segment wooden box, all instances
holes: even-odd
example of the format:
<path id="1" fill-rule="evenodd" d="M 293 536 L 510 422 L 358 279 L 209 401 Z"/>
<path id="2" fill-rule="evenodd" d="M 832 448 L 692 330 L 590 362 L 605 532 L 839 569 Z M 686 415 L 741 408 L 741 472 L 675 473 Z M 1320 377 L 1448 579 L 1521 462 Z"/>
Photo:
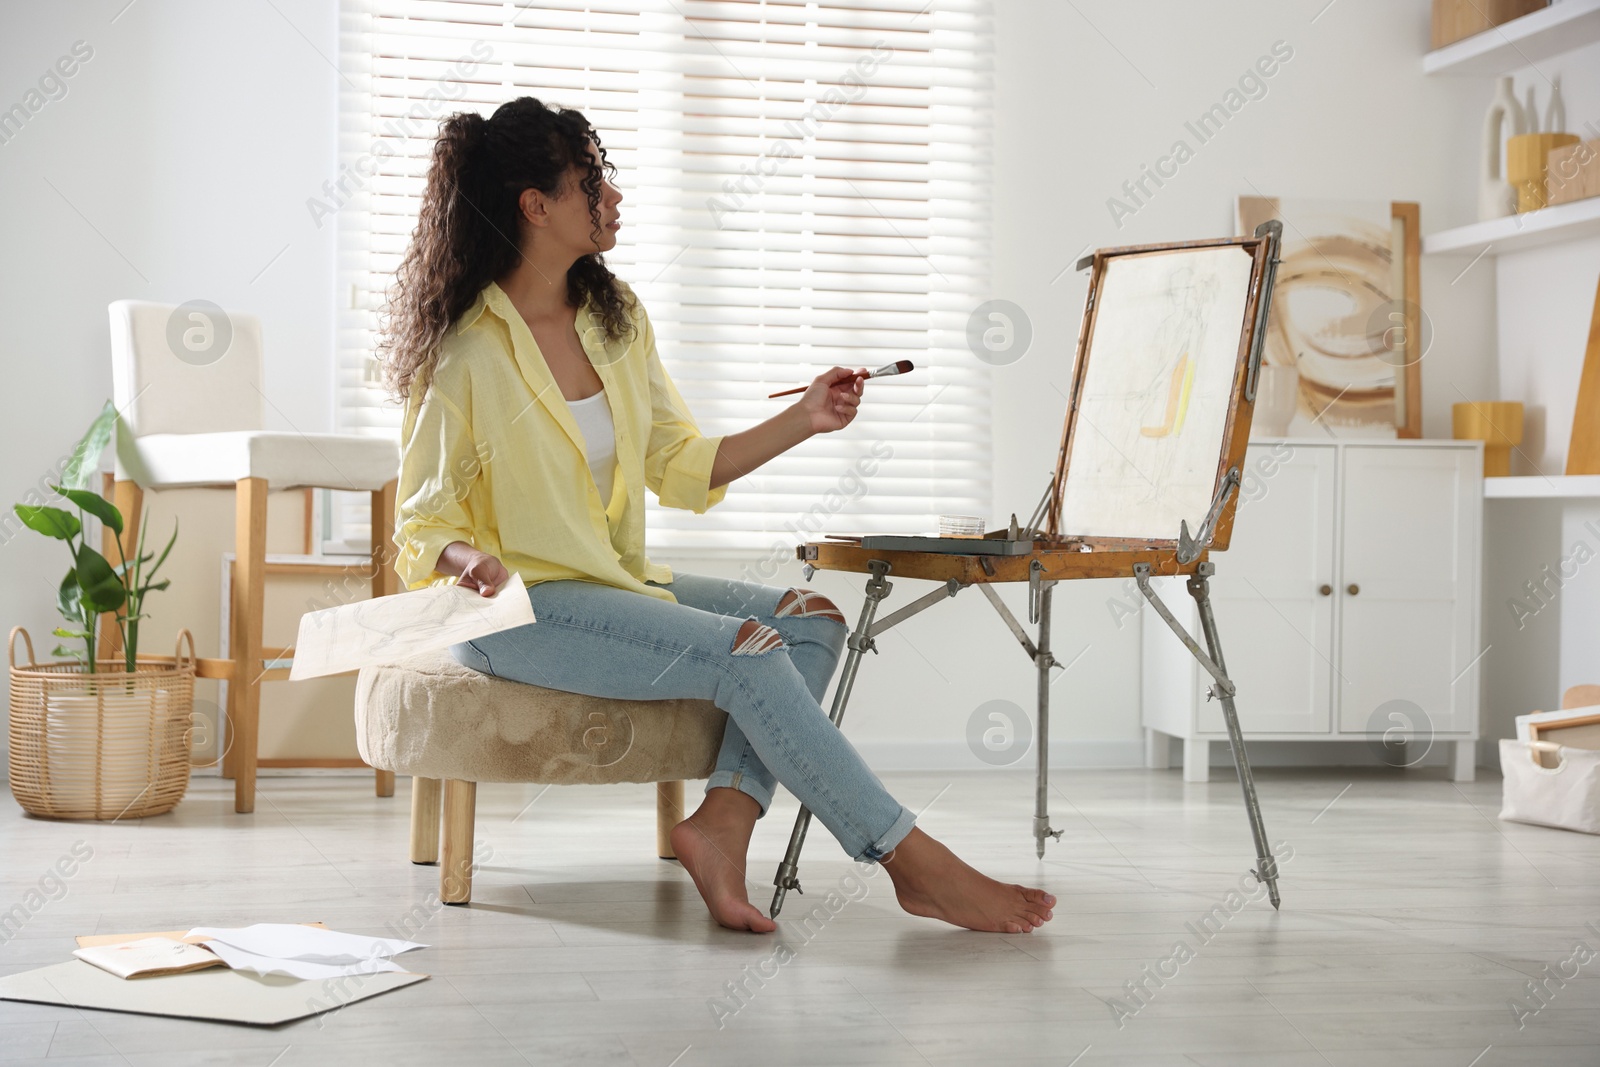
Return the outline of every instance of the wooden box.
<path id="1" fill-rule="evenodd" d="M 1437 49 L 1548 6 L 1548 0 L 1433 0 L 1431 48 Z"/>
<path id="2" fill-rule="evenodd" d="M 1512 136 L 1506 143 L 1506 178 L 1517 191 L 1517 212 L 1536 211 L 1548 205 L 1548 162 L 1552 152 L 1578 143 L 1577 135 L 1569 133 L 1531 133 Z"/>
<path id="3" fill-rule="evenodd" d="M 1547 171 L 1548 194 L 1547 201 L 1550 205 L 1568 203 L 1588 197 L 1600 196 L 1600 139 L 1553 148 L 1549 153 Z"/>

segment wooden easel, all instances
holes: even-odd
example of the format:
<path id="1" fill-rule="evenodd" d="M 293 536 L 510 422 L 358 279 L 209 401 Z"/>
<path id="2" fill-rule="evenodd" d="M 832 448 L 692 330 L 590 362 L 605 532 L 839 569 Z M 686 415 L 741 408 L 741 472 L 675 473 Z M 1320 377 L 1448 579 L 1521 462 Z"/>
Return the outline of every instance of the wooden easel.
<path id="1" fill-rule="evenodd" d="M 1235 706 L 1236 687 L 1227 674 L 1209 597 L 1208 580 L 1215 570 L 1208 553 L 1225 549 L 1230 539 L 1250 424 L 1281 237 L 1281 222 L 1264 222 L 1251 237 L 1102 249 L 1078 261 L 1078 269 L 1093 267 L 1062 440 L 1051 482 L 1028 524 L 985 533 L 984 538 L 1008 541 L 1016 554 L 992 555 L 886 549 L 836 541 L 806 542 L 795 549 L 808 579 L 818 570 L 870 573 L 859 620 L 847 639 L 848 651 L 830 712 L 830 721 L 839 726 L 864 655 L 883 632 L 971 585 L 979 587 L 1037 669 L 1037 782 L 1033 826 L 1037 856 L 1043 858 L 1046 840 L 1063 834 L 1049 827 L 1048 780 L 1050 669 L 1057 664 L 1050 647 L 1052 589 L 1058 581 L 1133 577 L 1143 595 L 1213 680 L 1207 694 L 1220 699 L 1254 841 L 1258 866 L 1251 873 L 1267 887 L 1274 909 L 1280 905 L 1275 860 L 1269 848 Z M 1116 257 L 1228 246 L 1240 247 L 1253 258 L 1212 505 L 1195 535 L 1184 519 L 1175 538 L 1138 539 L 1062 534 L 1062 505 L 1097 312 L 1096 303 L 1107 264 Z M 1205 648 L 1185 630 L 1151 587 L 1150 577 L 1188 575 L 1187 589 L 1197 605 Z M 785 857 L 777 870 L 770 914 L 776 917 L 790 888 L 799 891 L 798 862 L 811 814 L 802 806 Z M 936 581 L 943 585 L 877 621 L 876 612 L 891 590 L 890 575 Z M 1032 639 L 991 587 L 996 583 L 1025 581 L 1029 584 L 1029 622 L 1037 624 L 1037 637 Z"/>

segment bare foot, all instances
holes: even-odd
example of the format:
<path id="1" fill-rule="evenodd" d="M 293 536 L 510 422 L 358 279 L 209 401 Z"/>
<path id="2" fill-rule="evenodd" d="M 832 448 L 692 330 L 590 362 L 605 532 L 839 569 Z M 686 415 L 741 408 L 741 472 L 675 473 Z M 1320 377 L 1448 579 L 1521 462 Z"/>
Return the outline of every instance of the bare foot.
<path id="1" fill-rule="evenodd" d="M 1040 889 L 999 882 L 982 874 L 955 856 L 946 846 L 914 827 L 909 835 L 881 861 L 893 880 L 899 904 L 909 913 L 934 918 L 969 929 L 988 932 L 1028 933 L 1051 919 L 1056 897 Z"/>
<path id="2" fill-rule="evenodd" d="M 766 933 L 776 929 L 778 925 L 749 902 L 745 879 L 745 861 L 754 820 L 707 810 L 708 804 L 673 828 L 669 836 L 676 856 L 689 873 L 712 915 L 720 925 L 732 929 Z"/>

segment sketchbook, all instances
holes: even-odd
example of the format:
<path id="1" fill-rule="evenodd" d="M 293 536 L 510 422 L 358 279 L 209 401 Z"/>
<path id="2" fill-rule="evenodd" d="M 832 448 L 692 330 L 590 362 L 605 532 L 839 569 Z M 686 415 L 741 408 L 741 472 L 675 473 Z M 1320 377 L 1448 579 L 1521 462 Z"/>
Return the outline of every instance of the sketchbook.
<path id="1" fill-rule="evenodd" d="M 180 973 L 225 965 L 221 958 L 198 945 L 156 936 L 119 944 L 83 947 L 73 951 L 74 956 L 122 979 L 132 979 Z"/>

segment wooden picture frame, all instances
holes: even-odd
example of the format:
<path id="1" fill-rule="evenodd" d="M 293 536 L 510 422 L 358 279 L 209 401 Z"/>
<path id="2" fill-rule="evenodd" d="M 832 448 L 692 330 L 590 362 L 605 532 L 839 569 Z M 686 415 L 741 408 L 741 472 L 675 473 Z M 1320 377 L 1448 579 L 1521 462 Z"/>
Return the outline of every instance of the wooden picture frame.
<path id="1" fill-rule="evenodd" d="M 1532 755 L 1535 762 L 1546 768 L 1558 767 L 1560 760 L 1554 750 L 1543 746 L 1556 745 L 1600 751 L 1600 705 L 1594 704 L 1596 686 L 1580 686 L 1569 689 L 1564 696 L 1562 710 L 1547 712 L 1535 712 L 1515 717 L 1517 739 L 1534 745 Z"/>
<path id="2" fill-rule="evenodd" d="M 1600 750 L 1600 708 L 1570 709 L 1563 713 L 1534 715 L 1526 725 L 1527 740 L 1552 742 L 1587 749 Z"/>
<path id="3" fill-rule="evenodd" d="M 1425 339 L 1421 308 L 1420 277 L 1420 205 L 1415 202 L 1392 202 L 1390 215 L 1402 228 L 1404 303 L 1404 326 L 1407 345 L 1424 346 Z M 1403 395 L 1397 396 L 1397 437 L 1403 439 L 1420 439 L 1422 435 L 1421 380 L 1421 361 L 1427 352 L 1425 348 L 1413 358 L 1408 351 L 1402 366 L 1397 368 L 1396 389 Z"/>
<path id="4" fill-rule="evenodd" d="M 1582 748 L 1600 750 L 1600 713 L 1590 716 L 1552 723 L 1530 724 L 1531 740 L 1546 741 Z M 1566 736 L 1570 731 L 1580 731 L 1582 736 Z"/>

